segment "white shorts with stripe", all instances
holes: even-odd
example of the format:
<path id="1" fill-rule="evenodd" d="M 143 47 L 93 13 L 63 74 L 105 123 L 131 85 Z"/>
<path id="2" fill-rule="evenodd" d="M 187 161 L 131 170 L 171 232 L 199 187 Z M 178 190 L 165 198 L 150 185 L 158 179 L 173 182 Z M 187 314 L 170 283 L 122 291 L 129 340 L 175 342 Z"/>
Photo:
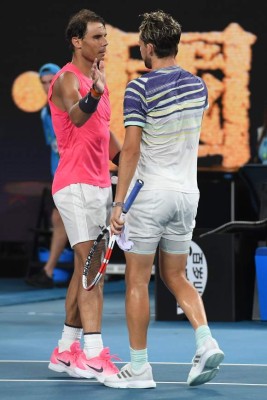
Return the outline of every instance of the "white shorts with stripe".
<path id="1" fill-rule="evenodd" d="M 199 200 L 199 193 L 186 193 L 168 190 L 141 190 L 126 217 L 129 234 L 129 238 L 134 244 L 133 248 L 129 251 L 136 253 L 143 254 L 151 254 L 155 252 L 158 245 L 163 250 L 170 253 L 188 253 L 192 237 Z"/>
<path id="2" fill-rule="evenodd" d="M 71 247 L 78 243 L 96 239 L 100 232 L 100 226 L 106 226 L 109 222 L 110 214 L 112 203 L 112 191 L 111 187 L 107 188 L 99 188 L 101 187 L 85 184 L 72 184 L 55 193 L 53 196 L 54 201 L 63 221 Z"/>

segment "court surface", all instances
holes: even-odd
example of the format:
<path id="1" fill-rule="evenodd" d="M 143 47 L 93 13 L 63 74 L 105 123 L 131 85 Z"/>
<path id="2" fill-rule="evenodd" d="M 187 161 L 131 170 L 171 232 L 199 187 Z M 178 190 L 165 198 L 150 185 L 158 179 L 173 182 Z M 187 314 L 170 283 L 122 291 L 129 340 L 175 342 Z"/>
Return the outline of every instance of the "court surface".
<path id="1" fill-rule="evenodd" d="M 50 355 L 61 333 L 64 320 L 64 298 L 66 289 L 39 290 L 20 287 L 12 292 L 12 284 L 2 282 L 0 298 L 0 400 L 22 399 L 33 400 L 69 400 L 73 399 L 86 400 L 101 396 L 102 399 L 143 399 L 217 399 L 224 400 L 233 399 L 266 400 L 267 396 L 267 323 L 260 321 L 220 322 L 210 322 L 210 329 L 225 353 L 225 359 L 216 378 L 209 383 L 196 387 L 190 387 L 185 383 L 191 366 L 191 360 L 195 351 L 194 333 L 188 321 L 155 321 L 153 281 L 151 285 L 151 321 L 149 331 L 149 358 L 153 368 L 154 379 L 157 383 L 156 389 L 114 389 L 106 387 L 94 380 L 79 379 L 71 378 L 67 375 L 54 372 L 47 368 Z M 119 367 L 129 361 L 129 348 L 124 313 L 124 286 L 123 282 L 106 282 L 102 333 L 105 346 L 109 347 L 111 353 L 120 357 L 121 361 L 115 363 Z"/>

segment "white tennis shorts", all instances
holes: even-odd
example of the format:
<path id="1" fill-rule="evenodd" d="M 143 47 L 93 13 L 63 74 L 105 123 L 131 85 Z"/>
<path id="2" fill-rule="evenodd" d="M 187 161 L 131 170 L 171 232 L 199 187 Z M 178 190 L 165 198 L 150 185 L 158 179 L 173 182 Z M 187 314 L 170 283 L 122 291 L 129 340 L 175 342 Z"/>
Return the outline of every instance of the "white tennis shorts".
<path id="1" fill-rule="evenodd" d="M 63 221 L 71 247 L 78 243 L 96 239 L 100 232 L 100 226 L 106 226 L 109 222 L 112 203 L 112 188 L 99 188 L 101 187 L 85 184 L 72 184 L 55 193 L 53 196 L 54 201 Z"/>
<path id="2" fill-rule="evenodd" d="M 155 252 L 158 245 L 163 250 L 170 253 L 188 253 L 192 237 L 199 200 L 199 193 L 185 193 L 167 190 L 150 190 L 141 190 L 128 213 L 126 218 L 129 234 L 129 240 L 133 241 L 134 247 L 129 251 L 140 254 L 151 254 Z"/>

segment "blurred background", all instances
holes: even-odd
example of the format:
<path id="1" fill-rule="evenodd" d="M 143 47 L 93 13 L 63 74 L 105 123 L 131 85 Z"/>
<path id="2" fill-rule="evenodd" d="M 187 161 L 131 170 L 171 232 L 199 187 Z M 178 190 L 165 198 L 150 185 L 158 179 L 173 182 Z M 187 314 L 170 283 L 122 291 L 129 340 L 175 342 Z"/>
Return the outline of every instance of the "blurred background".
<path id="1" fill-rule="evenodd" d="M 267 3 L 256 0 L 187 1 L 171 0 L 136 1 L 130 2 L 98 0 L 73 2 L 52 0 L 32 4 L 27 1 L 17 3 L 7 2 L 1 16 L 0 28 L 2 41 L 2 49 L 0 83 L 1 92 L 0 101 L 0 221 L 0 276 L 24 276 L 29 260 L 29 247 L 34 239 L 33 231 L 41 221 L 44 211 L 42 202 L 44 190 L 50 187 L 50 147 L 46 146 L 40 119 L 42 100 L 39 87 L 35 86 L 37 72 L 43 63 L 51 62 L 62 66 L 72 58 L 65 41 L 65 29 L 70 16 L 82 8 L 90 8 L 103 17 L 108 25 L 108 38 L 110 42 L 106 62 L 112 105 L 114 112 L 111 128 L 123 141 L 122 113 L 122 94 L 127 81 L 143 72 L 137 42 L 138 37 L 139 15 L 144 12 L 161 9 L 172 14 L 182 25 L 183 34 L 177 60 L 185 68 L 206 78 L 210 94 L 211 111 L 205 123 L 201 143 L 203 147 L 199 162 L 199 186 L 202 193 L 197 220 L 197 228 L 203 230 L 211 229 L 233 220 L 254 220 L 259 218 L 259 208 L 251 191 L 240 175 L 243 165 L 260 163 L 257 157 L 257 129 L 262 125 L 264 109 L 266 104 L 267 36 L 266 21 Z M 26 79 L 17 81 L 22 76 Z"/>

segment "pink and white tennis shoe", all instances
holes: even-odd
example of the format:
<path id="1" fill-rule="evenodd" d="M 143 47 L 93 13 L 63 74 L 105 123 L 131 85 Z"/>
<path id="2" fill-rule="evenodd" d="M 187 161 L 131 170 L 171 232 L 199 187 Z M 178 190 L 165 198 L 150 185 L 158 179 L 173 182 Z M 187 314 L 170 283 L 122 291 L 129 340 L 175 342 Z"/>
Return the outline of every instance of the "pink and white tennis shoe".
<path id="1" fill-rule="evenodd" d="M 119 372 L 118 368 L 114 364 L 111 359 L 121 360 L 116 356 L 110 354 L 109 348 L 105 348 L 100 352 L 99 356 L 87 359 L 86 355 L 82 351 L 76 361 L 75 373 L 81 377 L 90 378 L 95 377 L 99 382 L 103 383 L 106 377 L 115 374 Z"/>
<path id="2" fill-rule="evenodd" d="M 81 377 L 75 372 L 76 362 L 77 359 L 82 352 L 79 341 L 75 341 L 70 347 L 70 351 L 66 351 L 60 352 L 58 351 L 58 347 L 54 349 L 53 353 L 52 353 L 48 367 L 50 369 L 57 372 L 65 372 L 72 377 L 79 378 Z"/>

